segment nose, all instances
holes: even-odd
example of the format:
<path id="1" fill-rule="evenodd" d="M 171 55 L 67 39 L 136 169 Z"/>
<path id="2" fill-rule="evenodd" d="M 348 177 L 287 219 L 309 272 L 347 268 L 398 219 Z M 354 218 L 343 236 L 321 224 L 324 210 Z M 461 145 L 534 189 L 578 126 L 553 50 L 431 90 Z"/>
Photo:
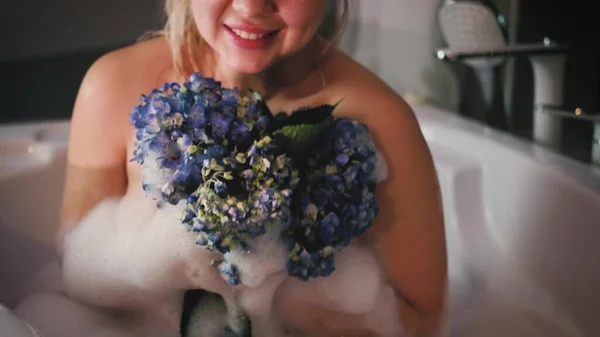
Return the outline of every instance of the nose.
<path id="1" fill-rule="evenodd" d="M 252 17 L 259 16 L 267 12 L 271 12 L 273 9 L 273 5 L 272 0 L 233 0 L 232 5 L 233 9 L 243 15 Z"/>

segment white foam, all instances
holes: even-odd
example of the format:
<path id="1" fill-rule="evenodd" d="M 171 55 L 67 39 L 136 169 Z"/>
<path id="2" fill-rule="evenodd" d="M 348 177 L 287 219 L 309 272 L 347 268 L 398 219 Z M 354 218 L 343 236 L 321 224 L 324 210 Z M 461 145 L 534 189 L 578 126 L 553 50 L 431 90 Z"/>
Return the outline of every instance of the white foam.
<path id="1" fill-rule="evenodd" d="M 336 269 L 330 276 L 323 278 L 315 278 L 305 282 L 295 278 L 288 278 L 283 286 L 285 295 L 290 297 L 290 301 L 307 301 L 324 308 L 335 311 L 351 314 L 366 314 L 375 306 L 377 294 L 382 283 L 381 271 L 371 251 L 363 247 L 349 246 L 339 252 L 336 256 Z"/>
<path id="2" fill-rule="evenodd" d="M 267 277 L 275 273 L 284 271 L 287 261 L 288 255 L 285 247 L 280 238 L 281 230 L 273 230 L 263 236 L 253 239 L 250 244 L 251 250 L 247 251 L 240 249 L 224 254 L 226 259 L 237 266 L 240 274 L 240 280 L 242 284 L 248 287 L 257 287 L 261 285 Z"/>
<path id="3" fill-rule="evenodd" d="M 171 308 L 181 308 L 183 303 L 182 294 L 187 289 L 206 289 L 212 292 L 223 293 L 228 304 L 234 301 L 232 290 L 211 265 L 216 255 L 195 244 L 196 235 L 188 230 L 181 222 L 181 216 L 184 205 L 165 205 L 159 209 L 151 199 L 142 197 L 134 193 L 118 200 L 108 200 L 101 203 L 75 228 L 65 236 L 63 255 L 63 277 L 66 290 L 71 298 L 100 307 L 119 308 L 128 308 L 133 310 L 168 311 L 172 319 L 178 323 L 179 317 Z"/>
<path id="4" fill-rule="evenodd" d="M 285 325 L 273 311 L 273 302 L 275 293 L 286 277 L 284 274 L 272 274 L 265 279 L 258 287 L 250 288 L 246 288 L 239 294 L 238 303 L 251 320 L 253 336 L 275 337 L 284 336 Z"/>
<path id="5" fill-rule="evenodd" d="M 78 337 L 82 336 L 91 337 L 179 337 L 177 321 L 173 322 L 172 317 L 161 316 L 162 311 L 146 312 L 112 312 L 78 302 L 60 294 L 48 293 L 38 293 L 28 297 L 14 310 L 19 316 L 40 331 L 44 337 Z"/>
<path id="6" fill-rule="evenodd" d="M 401 336 L 404 331 L 399 319 L 399 304 L 394 289 L 387 285 L 383 285 L 379 290 L 375 298 L 377 305 L 372 307 L 368 312 L 359 316 L 353 315 L 336 315 L 325 321 L 326 326 L 333 331 L 369 331 L 370 335 L 374 335 L 382 337 L 394 337 Z"/>
<path id="7" fill-rule="evenodd" d="M 150 234 L 156 234 L 162 229 L 152 225 L 147 216 L 155 213 L 152 209 L 144 209 L 139 212 L 124 212 L 127 205 L 126 199 L 121 203 L 117 200 L 108 200 L 98 205 L 81 224 L 66 236 L 63 255 L 63 275 L 67 291 L 74 297 L 105 305 L 120 305 L 128 303 L 131 297 L 143 298 L 153 290 L 163 289 L 167 282 L 162 277 L 171 270 L 163 263 L 164 270 L 160 270 L 160 262 L 169 259 L 170 255 L 163 242 L 169 238 L 161 238 L 155 235 L 153 240 Z M 170 285 L 172 291 L 176 285 Z M 132 216 L 137 213 L 139 217 Z"/>
<path id="8" fill-rule="evenodd" d="M 393 289 L 382 285 L 381 272 L 370 250 L 363 247 L 350 246 L 340 252 L 336 259 L 336 270 L 328 278 L 316 278 L 305 282 L 293 277 L 284 275 L 280 273 L 271 273 L 254 287 L 242 287 L 237 295 L 238 303 L 251 319 L 254 336 L 276 337 L 284 336 L 284 331 L 292 331 L 280 317 L 273 307 L 275 302 L 285 301 L 287 306 L 294 308 L 295 303 L 310 303 L 310 307 L 323 308 L 340 313 L 342 318 L 355 322 L 341 321 L 334 323 L 333 327 L 346 326 L 352 323 L 359 327 L 369 328 L 381 333 L 381 336 L 398 336 L 397 332 L 401 329 L 398 320 L 397 304 Z M 365 315 L 360 321 L 356 321 L 357 315 Z"/>
<path id="9" fill-rule="evenodd" d="M 173 175 L 160 168 L 158 159 L 159 155 L 155 152 L 146 150 L 146 156 L 144 159 L 140 172 L 142 181 L 150 187 L 146 191 L 147 195 L 157 200 L 161 197 L 161 192 L 160 188 L 165 185 L 166 182 L 171 180 L 172 176 Z"/>
<path id="10" fill-rule="evenodd" d="M 176 322 L 180 316 L 176 308 L 182 308 L 184 291 L 188 289 L 202 289 L 222 295 L 230 311 L 240 307 L 252 318 L 254 336 L 280 337 L 286 328 L 273 308 L 275 297 L 283 293 L 285 300 L 311 302 L 316 306 L 351 315 L 367 315 L 363 323 L 392 332 L 393 323 L 383 324 L 381 320 L 393 319 L 396 323 L 398 317 L 381 308 L 390 308 L 391 304 L 380 303 L 385 297 L 380 269 L 372 252 L 364 247 L 349 246 L 336 256 L 336 269 L 330 277 L 313 279 L 305 282 L 284 274 L 287 258 L 285 248 L 278 239 L 278 231 L 270 232 L 267 236 L 254 240 L 251 252 L 235 251 L 227 254 L 228 260 L 238 266 L 242 285 L 232 288 L 210 264 L 220 256 L 195 244 L 196 235 L 180 223 L 184 203 L 157 208 L 155 202 L 140 191 L 130 193 L 122 198 L 102 202 L 74 229 L 65 236 L 63 271 L 65 287 L 72 298 L 101 307 L 128 308 L 145 312 L 148 317 L 159 317 Z M 140 326 L 133 326 L 130 331 L 145 330 Z M 138 324 L 151 324 L 143 320 L 137 320 Z"/>
<path id="11" fill-rule="evenodd" d="M 404 331 L 404 329 L 399 319 L 400 315 L 399 306 L 400 305 L 395 289 L 388 285 L 383 285 L 379 290 L 375 300 L 376 305 L 372 309 L 365 317 L 363 327 L 368 330 L 375 332 L 378 336 L 385 337 L 392 337 L 401 336 Z"/>
<path id="12" fill-rule="evenodd" d="M 377 163 L 376 165 L 374 174 L 375 176 L 376 182 L 381 182 L 385 180 L 388 176 L 388 166 L 385 157 L 384 157 L 382 152 L 377 149 L 376 150 Z"/>

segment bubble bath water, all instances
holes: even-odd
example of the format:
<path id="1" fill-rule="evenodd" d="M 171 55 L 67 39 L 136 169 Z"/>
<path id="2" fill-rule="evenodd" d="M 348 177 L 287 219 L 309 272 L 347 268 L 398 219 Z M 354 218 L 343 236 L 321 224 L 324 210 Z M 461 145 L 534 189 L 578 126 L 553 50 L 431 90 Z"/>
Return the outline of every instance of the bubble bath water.
<path id="1" fill-rule="evenodd" d="M 333 115 L 336 105 L 327 104 L 274 115 L 260 94 L 251 90 L 241 95 L 236 88 L 223 88 L 220 83 L 196 73 L 185 83 L 167 83 L 141 98 L 141 104 L 131 110 L 130 121 L 135 128 L 135 149 L 130 160 L 140 164 L 141 181 L 134 183 L 122 199 L 103 201 L 65 237 L 63 251 L 63 279 L 70 298 L 103 310 L 121 311 L 127 324 L 120 326 L 131 335 L 138 331 L 159 336 L 179 336 L 180 319 L 185 319 L 183 336 L 221 334 L 237 336 L 282 336 L 289 333 L 291 324 L 303 331 L 329 315 L 324 325 L 337 328 L 369 330 L 380 336 L 399 336 L 401 331 L 395 293 L 387 283 L 372 248 L 355 242 L 371 225 L 379 212 L 375 194 L 376 185 L 387 175 L 385 161 L 377 149 L 366 124 Z M 195 305 L 189 301 L 196 295 Z"/>
<path id="2" fill-rule="evenodd" d="M 303 303 L 345 314 L 353 318 L 359 315 L 364 318 L 358 325 L 373 329 L 381 336 L 399 336 L 402 330 L 393 289 L 387 285 L 371 248 L 352 245 L 340 251 L 336 256 L 336 269 L 330 276 L 303 281 L 285 274 L 286 251 L 276 231 L 255 239 L 253 251 L 235 250 L 225 255 L 238 266 L 241 284 L 236 286 L 229 285 L 213 265 L 220 255 L 195 244 L 196 234 L 180 224 L 184 205 L 157 204 L 140 189 L 134 189 L 122 198 L 102 202 L 77 226 L 66 236 L 64 245 L 63 274 L 66 289 L 72 299 L 84 304 L 100 318 L 102 310 L 131 312 L 125 322 L 114 323 L 118 332 L 129 336 L 160 337 L 181 335 L 179 331 L 185 292 L 194 289 L 201 289 L 221 298 L 221 302 L 207 299 L 205 307 L 196 307 L 189 314 L 189 335 L 211 335 L 211 331 L 222 330 L 223 326 L 235 326 L 235 319 L 247 319 L 251 324 L 252 336 L 287 336 L 295 330 L 282 318 L 274 304 L 283 307 Z M 386 176 L 385 167 L 378 166 L 378 176 L 381 181 Z M 341 319 L 328 324 L 343 326 L 349 324 Z M 99 328 L 95 322 L 89 326 L 89 332 Z"/>

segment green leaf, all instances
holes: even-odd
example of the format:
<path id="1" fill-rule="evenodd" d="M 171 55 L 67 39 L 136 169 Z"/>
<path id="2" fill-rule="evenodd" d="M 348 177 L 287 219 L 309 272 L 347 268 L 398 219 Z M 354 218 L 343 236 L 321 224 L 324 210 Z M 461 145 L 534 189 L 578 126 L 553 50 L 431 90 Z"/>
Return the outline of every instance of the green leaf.
<path id="1" fill-rule="evenodd" d="M 301 165 L 309 155 L 312 148 L 325 131 L 326 133 L 333 120 L 333 111 L 341 101 L 333 105 L 328 104 L 312 107 L 305 107 L 294 110 L 289 117 L 284 113 L 280 113 L 275 116 L 272 129 L 273 135 L 283 145 L 285 150 L 290 156 L 296 160 L 297 165 Z"/>
<path id="2" fill-rule="evenodd" d="M 322 122 L 328 119 L 332 115 L 333 111 L 337 105 L 331 105 L 327 104 L 313 107 L 303 107 L 293 111 L 287 122 L 287 125 L 313 124 L 317 124 Z"/>
<path id="3" fill-rule="evenodd" d="M 270 125 L 269 132 L 273 132 L 281 129 L 287 126 L 296 125 L 311 125 L 320 123 L 330 119 L 334 110 L 342 100 L 333 105 L 327 104 L 311 107 L 302 107 L 293 111 L 289 116 L 286 112 L 281 112 L 275 115 Z"/>
<path id="4" fill-rule="evenodd" d="M 282 143 L 287 153 L 290 153 L 294 157 L 303 156 L 312 148 L 314 144 L 324 132 L 326 132 L 332 119 L 328 119 L 317 124 L 308 124 L 288 125 L 274 132 L 274 136 Z"/>

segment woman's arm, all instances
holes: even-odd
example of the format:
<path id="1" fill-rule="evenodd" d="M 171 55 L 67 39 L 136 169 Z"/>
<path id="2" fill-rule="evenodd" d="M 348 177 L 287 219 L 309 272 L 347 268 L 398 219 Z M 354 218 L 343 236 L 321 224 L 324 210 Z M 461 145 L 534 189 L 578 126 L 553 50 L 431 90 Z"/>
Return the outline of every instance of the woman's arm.
<path id="1" fill-rule="evenodd" d="M 447 271 L 445 234 L 441 199 L 438 181 L 431 155 L 414 115 L 409 106 L 399 97 L 392 94 L 384 95 L 382 90 L 370 100 L 366 111 L 372 111 L 363 121 L 370 129 L 377 145 L 386 159 L 388 167 L 388 178 L 379 184 L 376 197 L 380 208 L 380 213 L 373 226 L 371 236 L 378 242 L 382 261 L 391 282 L 401 298 L 409 305 L 402 309 L 402 318 L 407 327 L 418 335 L 428 336 L 440 328 L 445 302 Z"/>
<path id="2" fill-rule="evenodd" d="M 124 92 L 121 79 L 124 75 L 120 68 L 119 57 L 114 54 L 107 54 L 95 62 L 86 74 L 81 84 L 72 115 L 67 162 L 67 169 L 62 199 L 62 207 L 60 217 L 60 225 L 57 235 L 58 250 L 62 253 L 62 241 L 65 233 L 75 226 L 103 199 L 120 196 L 124 193 L 127 184 L 126 173 L 126 137 L 128 125 L 126 99 L 123 98 Z"/>
<path id="3" fill-rule="evenodd" d="M 417 337 L 434 336 L 442 329 L 445 305 L 446 283 L 446 243 L 441 200 L 437 177 L 431 155 L 412 112 L 402 99 L 383 87 L 374 90 L 372 86 L 363 90 L 357 99 L 349 98 L 342 103 L 343 115 L 358 116 L 360 111 L 372 111 L 361 121 L 368 126 L 378 148 L 386 159 L 388 177 L 378 185 L 376 197 L 380 208 L 380 212 L 373 225 L 360 241 L 378 247 L 378 254 L 388 282 L 395 290 L 398 301 L 396 309 L 404 330 Z M 353 315 L 328 309 L 312 301 L 293 296 L 294 280 L 286 281 L 275 297 L 275 309 L 291 324 L 318 336 L 331 337 L 338 336 L 367 337 L 376 335 L 370 328 L 367 315 Z M 384 304 L 379 301 L 376 306 Z"/>

